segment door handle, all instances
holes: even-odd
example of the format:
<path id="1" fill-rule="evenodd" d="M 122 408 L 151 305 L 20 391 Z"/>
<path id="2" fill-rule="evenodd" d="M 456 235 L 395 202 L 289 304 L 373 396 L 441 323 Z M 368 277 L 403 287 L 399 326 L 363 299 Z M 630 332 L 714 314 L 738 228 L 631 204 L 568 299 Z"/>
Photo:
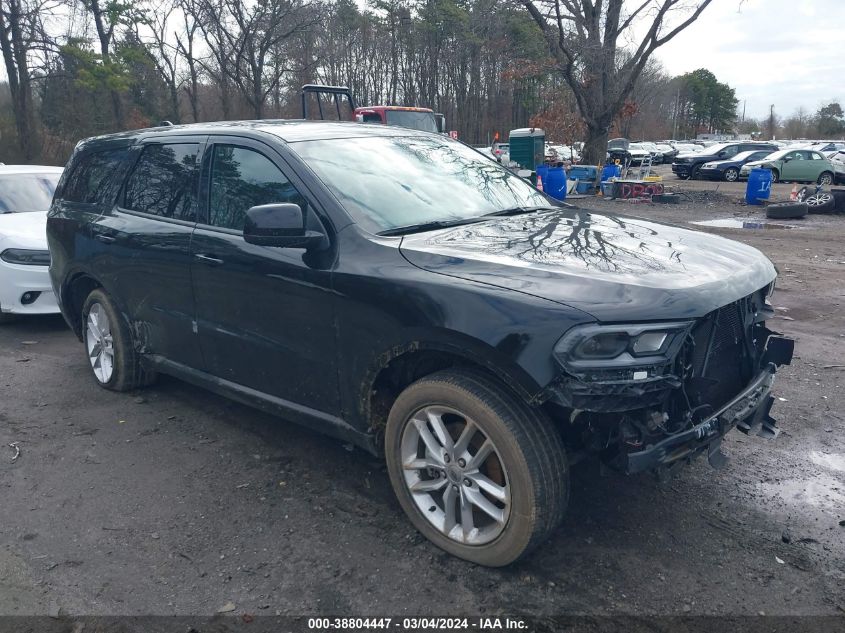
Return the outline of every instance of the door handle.
<path id="1" fill-rule="evenodd" d="M 224 260 L 203 254 L 195 254 L 194 257 L 197 260 L 208 265 L 216 266 L 224 263 Z"/>
<path id="2" fill-rule="evenodd" d="M 99 233 L 95 235 L 96 239 L 104 243 L 109 244 L 113 243 L 117 240 L 115 237 L 104 234 Z"/>

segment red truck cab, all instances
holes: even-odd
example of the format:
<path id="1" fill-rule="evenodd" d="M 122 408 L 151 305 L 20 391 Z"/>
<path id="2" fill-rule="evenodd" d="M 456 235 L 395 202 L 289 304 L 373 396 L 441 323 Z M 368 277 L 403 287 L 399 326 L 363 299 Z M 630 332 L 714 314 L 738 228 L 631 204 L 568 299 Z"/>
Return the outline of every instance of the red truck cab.
<path id="1" fill-rule="evenodd" d="M 359 122 L 391 125 L 405 127 L 430 132 L 439 132 L 438 123 L 433 110 L 426 108 L 385 105 L 360 107 L 354 109 L 355 120 Z"/>

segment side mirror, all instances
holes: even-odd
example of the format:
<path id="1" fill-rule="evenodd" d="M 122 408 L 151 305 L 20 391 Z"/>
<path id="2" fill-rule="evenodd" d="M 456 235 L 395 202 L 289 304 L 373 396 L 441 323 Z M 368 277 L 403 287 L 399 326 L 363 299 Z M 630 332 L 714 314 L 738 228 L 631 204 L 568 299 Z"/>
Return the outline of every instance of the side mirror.
<path id="1" fill-rule="evenodd" d="M 302 248 L 307 250 L 323 242 L 326 237 L 322 231 L 306 229 L 306 218 L 300 205 L 288 203 L 256 205 L 247 211 L 243 231 L 243 236 L 246 242 L 257 245 L 287 248 Z"/>
<path id="2" fill-rule="evenodd" d="M 791 157 L 787 156 L 783 158 L 783 162 L 785 163 L 791 161 L 792 159 Z"/>
<path id="3" fill-rule="evenodd" d="M 726 151 L 720 151 L 717 156 L 720 158 L 724 158 L 727 154 Z"/>

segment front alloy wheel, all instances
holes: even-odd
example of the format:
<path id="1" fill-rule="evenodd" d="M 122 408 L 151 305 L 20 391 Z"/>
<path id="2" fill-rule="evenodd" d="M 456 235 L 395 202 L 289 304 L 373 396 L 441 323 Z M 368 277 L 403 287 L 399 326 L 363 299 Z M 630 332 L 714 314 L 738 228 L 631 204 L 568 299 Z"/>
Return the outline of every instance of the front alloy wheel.
<path id="1" fill-rule="evenodd" d="M 544 541 L 561 520 L 568 498 L 569 483 L 567 459 L 558 429 L 541 409 L 531 407 L 496 379 L 473 369 L 456 368 L 427 375 L 406 388 L 397 398 L 390 411 L 385 432 L 385 453 L 391 484 L 402 507 L 416 528 L 434 544 L 454 555 L 482 565 L 503 566 L 513 562 Z"/>
<path id="2" fill-rule="evenodd" d="M 728 168 L 725 172 L 724 177 L 726 181 L 730 182 L 734 182 L 738 180 L 739 176 L 739 171 L 735 168 Z"/>
<path id="3" fill-rule="evenodd" d="M 420 513 L 438 530 L 448 538 L 465 545 L 479 545 L 488 543 L 500 535 L 507 522 L 510 510 L 510 488 L 506 471 L 494 444 L 467 415 L 450 407 L 428 406 L 416 412 L 403 431 L 401 447 L 404 481 Z"/>

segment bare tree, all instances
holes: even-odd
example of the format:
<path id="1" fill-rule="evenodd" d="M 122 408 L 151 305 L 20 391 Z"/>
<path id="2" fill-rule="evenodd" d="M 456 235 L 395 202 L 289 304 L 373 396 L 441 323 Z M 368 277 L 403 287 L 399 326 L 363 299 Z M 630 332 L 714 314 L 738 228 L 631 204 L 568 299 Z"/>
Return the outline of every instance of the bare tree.
<path id="1" fill-rule="evenodd" d="M 274 59 L 281 62 L 282 56 L 273 53 L 286 41 L 315 22 L 307 19 L 305 10 L 308 5 L 301 0 L 268 0 L 248 6 L 240 0 L 224 0 L 229 15 L 236 26 L 235 30 L 223 29 L 222 33 L 229 48 L 233 52 L 235 64 L 226 64 L 225 71 L 229 78 L 238 88 L 258 119 L 263 118 L 265 101 L 278 85 L 285 68 L 276 66 L 271 63 Z"/>
<path id="2" fill-rule="evenodd" d="M 183 16 L 184 26 L 181 32 L 177 31 L 174 35 L 178 52 L 184 58 L 187 69 L 188 77 L 182 84 L 188 98 L 194 123 L 200 120 L 199 103 L 200 64 L 196 55 L 196 40 L 197 33 L 200 29 L 200 24 L 196 17 L 197 11 L 193 8 L 194 0 L 176 0 Z"/>
<path id="3" fill-rule="evenodd" d="M 33 100 L 32 79 L 30 64 L 30 53 L 41 37 L 40 12 L 46 8 L 46 3 L 23 0 L 0 0 L 0 50 L 3 56 L 11 96 L 19 147 L 23 158 L 28 161 L 34 159 L 39 152 L 38 128 Z"/>
<path id="4" fill-rule="evenodd" d="M 170 111 L 168 117 L 173 122 L 178 124 L 181 120 L 179 101 L 179 94 L 182 82 L 179 67 L 179 60 L 180 50 L 169 39 L 169 27 L 171 19 L 178 6 L 177 0 L 160 0 L 146 6 L 142 5 L 132 21 L 132 25 L 138 42 L 142 42 L 151 62 L 167 89 Z M 150 38 L 143 37 L 140 26 L 145 26 Z"/>
<path id="5" fill-rule="evenodd" d="M 609 131 L 615 118 L 630 95 L 636 82 L 653 53 L 696 20 L 713 0 L 640 0 L 626 3 L 622 0 L 520 0 L 541 30 L 558 70 L 573 92 L 579 111 L 584 119 L 587 135 L 584 151 L 584 162 L 596 164 L 604 161 Z M 631 38 L 634 25 L 643 26 L 645 34 L 639 42 L 634 41 L 629 50 L 624 49 L 620 39 Z"/>

